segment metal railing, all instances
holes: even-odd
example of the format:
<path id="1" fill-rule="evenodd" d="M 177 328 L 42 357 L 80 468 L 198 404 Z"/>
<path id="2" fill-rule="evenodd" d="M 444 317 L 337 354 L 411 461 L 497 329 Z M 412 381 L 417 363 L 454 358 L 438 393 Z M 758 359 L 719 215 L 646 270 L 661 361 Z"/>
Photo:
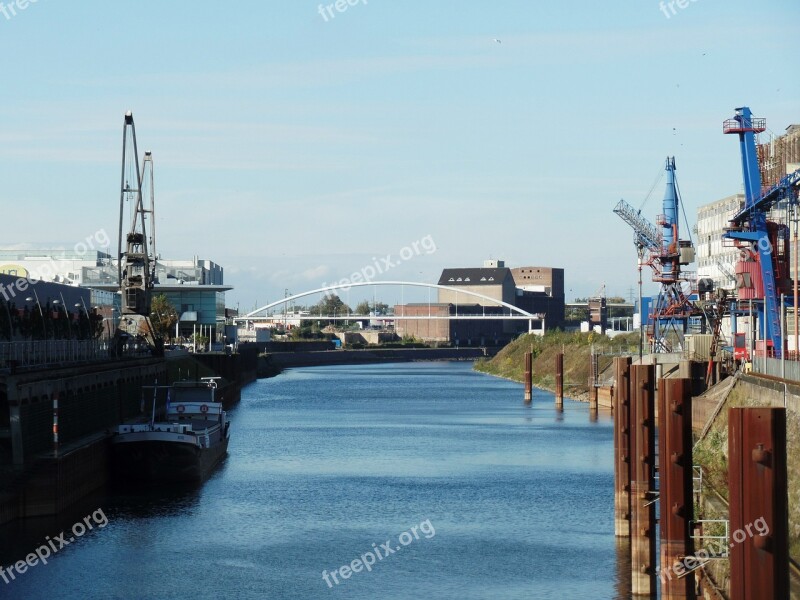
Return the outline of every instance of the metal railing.
<path id="1" fill-rule="evenodd" d="M 724 525 L 724 535 L 713 535 L 703 532 L 698 535 L 690 534 L 690 538 L 694 540 L 720 540 L 716 545 L 720 552 L 717 554 L 710 556 L 710 558 L 727 558 L 729 553 L 730 527 L 729 520 L 725 519 L 708 519 L 704 520 L 696 520 L 690 522 L 690 531 L 694 531 L 694 525 L 700 525 L 704 530 L 706 525 L 720 524 Z M 705 543 L 700 546 L 705 548 Z"/>
<path id="2" fill-rule="evenodd" d="M 693 494 L 696 496 L 700 496 L 702 493 L 703 479 L 703 467 L 700 465 L 693 465 L 692 471 L 693 473 L 692 477 L 693 485 Z"/>
<path id="3" fill-rule="evenodd" d="M 800 381 L 800 361 L 787 359 L 784 361 L 775 358 L 759 356 L 754 356 L 752 363 L 752 371 L 759 373 L 784 378 L 791 381 Z"/>
<path id="4" fill-rule="evenodd" d="M 629 356 L 638 355 L 639 349 L 638 343 L 635 344 L 623 343 L 614 344 L 613 342 L 608 344 L 593 344 L 593 353 L 597 355 L 606 356 Z"/>
<path id="5" fill-rule="evenodd" d="M 108 360 L 115 358 L 112 354 L 109 342 L 105 340 L 47 340 L 43 341 L 26 341 L 0 342 L 0 370 L 8 370 L 19 367 L 42 366 Z M 150 348 L 144 343 L 128 342 L 122 348 L 121 357 L 128 357 L 145 356 L 150 354 Z"/>

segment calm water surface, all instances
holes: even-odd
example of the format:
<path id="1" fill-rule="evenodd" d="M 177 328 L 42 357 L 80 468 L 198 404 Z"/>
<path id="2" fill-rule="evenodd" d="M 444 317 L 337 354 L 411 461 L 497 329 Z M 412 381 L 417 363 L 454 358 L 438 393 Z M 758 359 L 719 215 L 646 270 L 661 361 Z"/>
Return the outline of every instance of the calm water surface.
<path id="1" fill-rule="evenodd" d="M 19 559 L 100 507 L 109 524 L 95 528 L 7 585 L 0 579 L 0 598 L 274 599 L 619 599 L 620 580 L 613 521 L 612 421 L 606 413 L 591 423 L 587 405 L 566 401 L 564 413 L 554 411 L 552 395 L 536 390 L 533 408 L 523 406 L 521 385 L 472 372 L 466 363 L 420 363 L 299 369 L 246 387 L 240 404 L 232 410 L 232 437 L 227 460 L 201 488 L 118 492 L 99 495 L 59 520 L 43 519 L 15 525 L 0 531 L 2 565 Z M 328 586 L 322 576 L 371 552 L 375 557 L 387 540 L 394 551 L 370 567 Z"/>

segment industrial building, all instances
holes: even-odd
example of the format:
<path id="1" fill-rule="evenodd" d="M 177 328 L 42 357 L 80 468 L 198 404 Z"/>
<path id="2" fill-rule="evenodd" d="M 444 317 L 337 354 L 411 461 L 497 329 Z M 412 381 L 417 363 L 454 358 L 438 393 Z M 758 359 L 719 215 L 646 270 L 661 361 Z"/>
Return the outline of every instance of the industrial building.
<path id="1" fill-rule="evenodd" d="M 472 319 L 457 320 L 442 318 L 456 315 L 472 317 L 482 315 L 501 315 L 508 310 L 496 305 L 437 303 L 411 303 L 395 306 L 395 331 L 398 336 L 411 336 L 424 341 L 468 346 L 477 345 L 498 345 L 507 341 L 512 334 L 505 330 L 504 324 L 510 322 L 497 319 L 490 320 Z M 424 317 L 421 319 L 402 317 Z"/>
<path id="2" fill-rule="evenodd" d="M 179 314 L 179 335 L 188 336 L 201 326 L 214 334 L 225 319 L 225 293 L 233 287 L 224 285 L 223 268 L 212 261 L 195 258 L 187 260 L 158 259 L 156 270 L 157 281 L 153 290 L 154 295 L 164 294 Z M 116 263 L 108 252 L 76 247 L 76 251 L 68 252 L 61 249 L 0 249 L 0 272 L 11 276 L 88 288 L 102 292 L 115 294 L 119 289 L 118 273 Z M 104 303 L 99 301 L 93 303 L 94 307 Z"/>
<path id="3" fill-rule="evenodd" d="M 565 315 L 564 269 L 545 267 L 521 267 L 511 269 L 512 275 L 516 289 L 516 306 L 531 313 L 544 313 L 548 329 L 563 326 Z"/>
<path id="4" fill-rule="evenodd" d="M 794 124 L 786 128 L 785 134 L 772 139 L 765 143 L 759 144 L 757 149 L 762 181 L 762 185 L 767 187 L 775 185 L 785 176 L 800 169 L 800 125 Z"/>
<path id="5" fill-rule="evenodd" d="M 437 284 L 451 289 L 438 289 L 438 302 L 400 305 L 395 307 L 395 330 L 399 336 L 410 335 L 422 340 L 470 345 L 506 342 L 517 335 L 528 332 L 529 323 L 525 320 L 473 319 L 458 320 L 436 319 L 402 319 L 403 316 L 431 317 L 451 315 L 501 315 L 508 312 L 502 302 L 533 314 L 541 314 L 545 317 L 535 323 L 535 328 L 541 331 L 562 326 L 564 319 L 564 270 L 559 268 L 527 266 L 511 269 L 501 260 L 487 260 L 482 267 L 446 268 L 442 272 Z M 466 291 L 488 297 L 484 301 Z"/>
<path id="6" fill-rule="evenodd" d="M 729 226 L 730 219 L 741 210 L 744 205 L 745 199 L 744 194 L 735 194 L 699 207 L 697 214 L 697 236 L 696 243 L 697 273 L 698 279 L 712 279 L 715 288 L 735 289 L 736 283 L 735 271 L 740 252 L 730 241 L 723 238 L 724 233 Z"/>

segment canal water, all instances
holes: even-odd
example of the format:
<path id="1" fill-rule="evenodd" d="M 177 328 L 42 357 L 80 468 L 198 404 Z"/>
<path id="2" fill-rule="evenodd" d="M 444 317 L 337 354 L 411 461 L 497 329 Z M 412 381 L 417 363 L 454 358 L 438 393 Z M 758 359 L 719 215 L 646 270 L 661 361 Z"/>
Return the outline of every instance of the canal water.
<path id="1" fill-rule="evenodd" d="M 64 531 L 73 541 L 7 584 L 0 578 L 0 598 L 133 599 L 472 599 L 622 599 L 624 566 L 614 538 L 613 507 L 612 421 L 608 413 L 591 420 L 587 405 L 566 400 L 563 413 L 554 410 L 552 394 L 536 390 L 532 408 L 524 405 L 521 385 L 473 372 L 469 363 L 417 363 L 297 369 L 247 386 L 232 413 L 232 436 L 227 459 L 201 488 L 111 491 L 90 499 L 59 520 L 29 520 L 0 530 L 2 565 L 21 559 Z M 80 521 L 87 531 L 78 537 L 72 526 Z"/>

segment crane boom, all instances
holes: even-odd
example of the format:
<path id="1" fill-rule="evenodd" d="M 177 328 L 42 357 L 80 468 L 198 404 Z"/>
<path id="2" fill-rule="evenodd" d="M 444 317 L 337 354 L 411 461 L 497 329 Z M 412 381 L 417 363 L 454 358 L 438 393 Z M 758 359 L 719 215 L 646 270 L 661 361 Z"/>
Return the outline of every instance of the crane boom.
<path id="1" fill-rule="evenodd" d="M 118 273 L 121 298 L 121 319 L 119 333 L 138 336 L 145 336 L 156 354 L 162 354 L 164 342 L 154 332 L 150 319 L 152 295 L 156 277 L 153 172 L 152 156 L 150 152 L 145 153 L 144 161 L 140 167 L 134 120 L 131 112 L 126 112 L 124 121 L 118 252 Z M 149 187 L 147 198 L 143 193 L 143 187 Z M 150 220 L 150 230 L 148 235 L 148 216 Z M 149 178 L 143 180 L 143 174 L 148 174 Z"/>
<path id="2" fill-rule="evenodd" d="M 654 252 L 660 250 L 661 246 L 661 237 L 656 227 L 646 219 L 628 203 L 621 199 L 613 210 L 622 219 L 634 230 L 634 240 L 637 246 L 647 249 Z"/>
<path id="3" fill-rule="evenodd" d="M 797 199 L 798 190 L 800 190 L 800 169 L 783 177 L 779 182 L 764 192 L 760 199 L 754 202 L 752 207 L 746 206 L 735 215 L 731 220 L 732 223 L 738 225 L 748 220 L 754 210 L 765 212 L 769 210 L 775 204 L 784 200 L 788 200 L 795 203 Z"/>
<path id="4" fill-rule="evenodd" d="M 123 148 L 120 205 L 120 235 L 118 245 L 118 265 L 120 288 L 122 296 L 122 314 L 149 317 L 151 294 L 154 282 L 155 256 L 151 254 L 154 240 L 147 235 L 146 216 L 153 213 L 152 207 L 145 207 L 142 191 L 142 172 L 138 160 L 138 150 L 133 114 L 129 111 L 125 116 L 125 122 L 123 134 Z M 123 238 L 126 211 L 125 206 L 126 202 L 130 205 L 129 227 Z M 149 163 L 152 176 L 152 159 L 149 151 L 145 157 L 145 167 Z"/>

